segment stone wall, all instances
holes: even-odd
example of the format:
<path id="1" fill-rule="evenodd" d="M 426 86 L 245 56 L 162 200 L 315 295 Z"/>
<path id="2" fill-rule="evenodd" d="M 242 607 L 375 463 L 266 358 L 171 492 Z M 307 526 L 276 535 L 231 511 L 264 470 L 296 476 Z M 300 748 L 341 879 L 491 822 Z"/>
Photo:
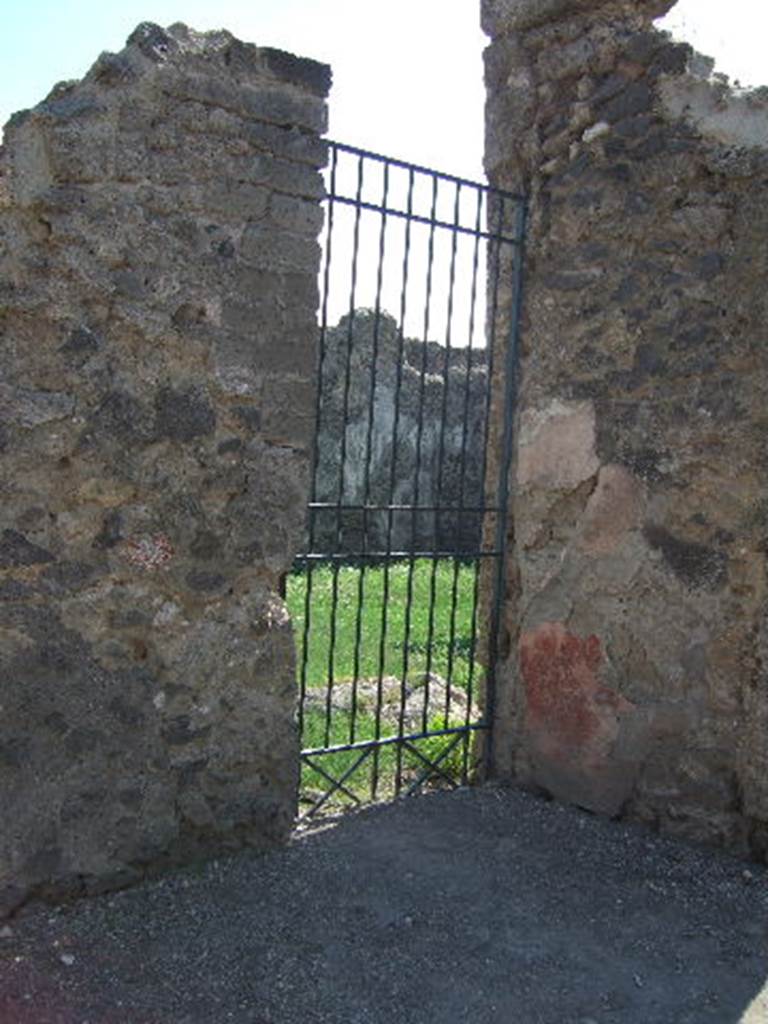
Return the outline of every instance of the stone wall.
<path id="1" fill-rule="evenodd" d="M 178 25 L 168 30 L 140 25 L 120 54 L 103 54 L 81 82 L 58 85 L 43 103 L 10 119 L 0 157 L 0 699 L 0 909 L 10 910 L 32 893 L 76 893 L 131 881 L 152 869 L 245 846 L 262 847 L 284 839 L 292 825 L 298 772 L 293 634 L 277 587 L 301 540 L 313 410 L 320 207 L 329 69 L 282 52 L 243 44 L 224 32 L 200 35 Z"/>
<path id="2" fill-rule="evenodd" d="M 360 309 L 326 332 L 322 373 L 315 500 L 336 505 L 420 505 L 428 511 L 367 512 L 326 510 L 314 513 L 313 549 L 353 554 L 365 551 L 430 551 L 463 552 L 476 550 L 480 540 L 481 515 L 476 511 L 433 511 L 435 505 L 445 509 L 476 509 L 482 505 L 482 453 L 487 407 L 487 369 L 485 349 L 452 348 L 399 335 L 397 322 L 389 314 Z"/>
<path id="3" fill-rule="evenodd" d="M 596 811 L 650 821 L 669 833 L 716 842 L 763 857 L 768 849 L 768 681 L 765 676 L 766 612 L 768 366 L 765 247 L 768 230 L 768 104 L 764 90 L 740 95 L 711 73 L 713 64 L 655 29 L 651 20 L 673 6 L 668 0 L 483 0 L 483 24 L 492 41 L 487 51 L 487 169 L 492 185 L 529 191 L 531 199 L 505 632 L 506 653 L 499 667 L 496 772 Z"/>

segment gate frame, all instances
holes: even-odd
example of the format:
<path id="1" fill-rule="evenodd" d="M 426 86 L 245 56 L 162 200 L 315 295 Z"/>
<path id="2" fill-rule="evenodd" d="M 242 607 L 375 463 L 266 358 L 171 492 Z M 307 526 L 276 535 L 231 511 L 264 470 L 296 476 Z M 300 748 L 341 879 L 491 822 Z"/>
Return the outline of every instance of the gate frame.
<path id="1" fill-rule="evenodd" d="M 331 153 L 330 189 L 326 195 L 327 215 L 315 413 L 315 430 L 312 451 L 310 500 L 308 504 L 308 547 L 312 548 L 315 512 L 356 508 L 342 503 L 317 502 L 317 469 L 319 460 L 323 373 L 328 325 L 328 302 L 333 230 L 333 210 L 336 203 L 356 209 L 356 228 L 362 211 L 388 216 L 428 225 L 432 234 L 438 228 L 487 240 L 485 291 L 492 282 L 493 310 L 486 308 L 484 334 L 488 353 L 483 456 L 483 505 L 474 511 L 496 516 L 492 549 L 463 553 L 477 560 L 472 658 L 476 656 L 476 645 L 485 639 L 486 660 L 477 693 L 482 695 L 481 719 L 457 727 L 398 734 L 336 745 L 300 749 L 300 761 L 324 778 L 330 786 L 299 818 L 299 822 L 313 817 L 339 792 L 359 806 L 364 802 L 345 785 L 360 767 L 383 748 L 395 745 L 415 755 L 425 768 L 411 785 L 397 789 L 396 796 L 416 794 L 429 779 L 437 776 L 456 789 L 460 784 L 439 767 L 463 740 L 465 749 L 462 783 L 470 782 L 476 772 L 485 779 L 494 776 L 494 717 L 496 702 L 499 637 L 505 600 L 506 548 L 515 417 L 519 377 L 519 346 L 521 338 L 525 240 L 528 204 L 526 196 L 332 140 L 324 140 Z M 411 186 L 415 174 L 428 175 L 433 181 L 436 195 L 438 181 L 471 188 L 486 194 L 486 228 L 491 218 L 491 200 L 499 201 L 499 231 L 473 231 L 435 218 L 434 204 L 431 218 L 379 205 L 354 197 L 339 194 L 334 186 L 339 152 L 357 157 L 361 167 L 365 159 L 409 171 Z M 310 550 L 295 557 L 294 566 L 308 569 L 303 636 L 302 672 L 299 692 L 298 723 L 301 736 L 306 699 L 306 655 L 311 613 L 312 564 L 340 564 L 353 558 L 339 553 L 317 553 Z M 493 390 L 497 354 L 503 354 L 502 428 L 494 504 L 485 504 L 489 492 L 487 468 L 491 423 L 499 420 L 500 411 Z M 504 250 L 511 253 L 511 287 L 508 328 L 496 333 L 495 324 Z M 337 777 L 316 763 L 319 758 L 345 752 L 359 754 L 351 765 Z M 449 741 L 436 757 L 428 757 L 415 745 L 419 740 L 446 737 Z M 469 773 L 467 757 L 473 734 L 483 737 L 479 758 Z M 414 561 L 422 552 L 390 552 L 381 553 L 387 564 L 402 556 Z M 504 234 L 506 208 L 511 202 L 514 212 L 511 237 Z M 403 298 L 398 325 L 401 360 L 405 335 Z M 377 721 L 381 711 L 382 662 L 379 667 Z M 382 245 L 375 316 L 381 315 L 380 298 Z M 488 557 L 495 558 L 495 572 L 486 574 L 483 564 Z M 355 292 L 357 233 L 352 273 L 352 299 Z M 484 607 L 487 612 L 487 632 L 477 618 Z M 327 715 L 331 714 L 330 696 L 335 682 L 329 676 Z M 489 602 L 483 601 L 483 578 L 488 579 Z M 392 512 L 401 508 L 390 503 L 386 508 L 391 520 Z M 436 511 L 450 511 L 450 506 L 439 506 L 440 494 Z M 481 546 L 487 529 L 481 520 Z M 494 259 L 499 262 L 494 276 L 491 269 Z M 473 511 L 472 507 L 459 506 L 459 512 Z M 441 554 L 434 550 L 428 557 L 435 559 Z M 375 374 L 370 399 L 375 396 Z M 446 552 L 444 556 L 456 558 L 460 555 Z M 377 796 L 374 772 L 373 799 Z M 347 362 L 351 351 L 351 326 Z M 431 506 L 407 506 L 427 510 Z"/>

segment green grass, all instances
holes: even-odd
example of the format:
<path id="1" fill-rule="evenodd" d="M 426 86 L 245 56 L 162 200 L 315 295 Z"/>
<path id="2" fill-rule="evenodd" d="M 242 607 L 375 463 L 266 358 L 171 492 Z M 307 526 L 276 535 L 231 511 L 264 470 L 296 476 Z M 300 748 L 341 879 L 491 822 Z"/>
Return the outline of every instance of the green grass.
<path id="1" fill-rule="evenodd" d="M 461 686 L 466 686 L 470 676 L 474 614 L 475 566 L 447 559 L 434 563 L 423 558 L 412 563 L 404 562 L 364 569 L 356 566 L 316 567 L 311 570 L 310 616 L 306 657 L 306 686 L 325 686 L 330 674 L 334 681 L 377 678 L 379 674 L 415 680 L 430 671 Z M 309 575 L 303 571 L 288 576 L 287 599 L 296 635 L 299 672 L 304 659 L 305 601 Z M 476 662 L 471 672 L 476 679 L 479 667 Z M 335 641 L 331 657 L 331 637 L 335 630 Z"/>
<path id="2" fill-rule="evenodd" d="M 335 684 L 355 680 L 370 683 L 387 676 L 407 680 L 410 686 L 421 683 L 427 671 L 451 682 L 451 686 L 466 689 L 471 679 L 473 692 L 477 694 L 483 672 L 474 654 L 479 644 L 473 625 L 475 618 L 475 565 L 445 560 L 436 563 L 427 559 L 363 568 L 356 566 L 315 566 L 309 571 L 295 572 L 288 576 L 286 597 L 295 630 L 299 679 L 304 672 L 306 690 L 324 690 L 330 677 Z M 345 785 L 363 801 L 370 799 L 374 773 L 378 775 L 377 798 L 393 796 L 398 772 L 403 788 L 420 776 L 424 764 L 410 751 L 390 745 L 368 756 Z M 334 707 L 330 724 L 326 726 L 324 708 L 315 704 L 304 709 L 302 749 L 312 749 L 374 738 L 377 723 L 369 708 L 362 706 L 353 724 L 347 711 Z M 463 738 L 439 766 L 456 781 L 462 779 L 471 763 L 471 737 Z M 344 751 L 318 759 L 323 768 L 337 778 L 353 765 L 360 752 Z M 328 787 L 325 778 L 303 763 L 301 789 L 305 796 L 315 797 Z M 446 718 L 432 703 L 427 710 L 429 731 L 465 725 L 464 719 Z M 453 740 L 449 737 L 429 737 L 418 741 L 418 748 L 433 761 Z M 307 587 L 310 586 L 309 620 L 304 651 Z M 329 805 L 334 811 L 350 799 L 340 794 Z M 381 723 L 380 735 L 392 735 L 393 724 Z"/>

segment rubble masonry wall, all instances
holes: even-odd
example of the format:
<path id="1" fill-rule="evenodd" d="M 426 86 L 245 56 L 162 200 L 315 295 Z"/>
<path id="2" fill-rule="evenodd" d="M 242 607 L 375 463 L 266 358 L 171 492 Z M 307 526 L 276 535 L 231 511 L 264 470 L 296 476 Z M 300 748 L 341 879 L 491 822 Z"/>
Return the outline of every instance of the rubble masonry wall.
<path id="1" fill-rule="evenodd" d="M 763 856 L 768 848 L 768 682 L 766 678 L 766 551 L 768 547 L 768 366 L 765 240 L 768 235 L 768 105 L 764 90 L 740 94 L 711 72 L 711 63 L 655 29 L 652 20 L 673 6 L 669 0 L 483 0 L 483 26 L 492 39 L 486 53 L 487 111 L 486 166 L 492 185 L 530 193 L 530 212 L 505 631 L 495 741 L 497 773 L 599 812 L 652 822 L 672 834 L 711 841 Z"/>
<path id="2" fill-rule="evenodd" d="M 10 119 L 0 157 L 0 895 L 0 910 L 11 910 L 31 894 L 73 894 L 132 881 L 149 870 L 246 846 L 261 848 L 286 838 L 293 821 L 298 773 L 293 639 L 278 584 L 301 541 L 313 423 L 318 264 L 328 67 L 243 43 L 224 32 L 200 35 L 178 25 L 166 31 L 144 23 L 120 54 L 103 54 L 80 82 L 59 85 L 43 103 Z"/>

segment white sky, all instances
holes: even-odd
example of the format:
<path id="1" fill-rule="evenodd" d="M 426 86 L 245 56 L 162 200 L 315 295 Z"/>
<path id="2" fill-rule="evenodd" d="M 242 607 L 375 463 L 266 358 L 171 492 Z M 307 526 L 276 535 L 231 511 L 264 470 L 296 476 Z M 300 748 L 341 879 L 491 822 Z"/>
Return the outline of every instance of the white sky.
<path id="1" fill-rule="evenodd" d="M 111 0 L 0 0 L 0 126 L 14 110 L 37 104 L 58 80 L 81 77 L 102 50 L 119 50 L 137 23 L 150 20 L 165 26 L 180 20 L 197 29 L 227 28 L 242 39 L 287 50 L 331 63 L 335 80 L 330 99 L 331 138 L 482 181 L 483 105 L 482 50 L 487 41 L 479 28 L 479 0 L 293 0 Z M 747 84 L 768 82 L 764 53 L 768 31 L 768 0 L 682 0 L 662 24 L 718 60 L 718 69 Z M 368 282 L 357 297 L 359 305 L 373 305 L 376 277 L 369 268 Z M 396 314 L 399 300 L 399 282 L 393 279 L 383 306 Z M 375 227 L 370 228 L 366 266 L 375 260 Z M 417 307 L 424 302 L 414 298 L 408 330 L 417 334 Z M 333 301 L 332 319 L 343 311 L 348 300 L 342 293 Z M 431 336 L 443 336 L 444 315 L 435 314 Z M 472 253 L 465 246 L 463 280 L 470 276 Z M 448 258 L 444 253 L 442 275 L 446 278 Z"/>
<path id="2" fill-rule="evenodd" d="M 12 112 L 40 101 L 56 81 L 81 76 L 103 49 L 118 50 L 138 21 L 149 20 L 165 25 L 181 20 L 198 29 L 226 27 L 242 38 L 332 63 L 335 83 L 331 96 L 331 137 L 474 178 L 481 176 L 483 86 L 481 53 L 486 41 L 479 27 L 479 0 L 301 0 L 125 0 L 0 0 L 0 127 Z M 703 51 L 718 59 L 718 69 L 747 84 L 768 84 L 765 52 L 768 35 L 768 0 L 681 0 L 666 21 Z"/>
<path id="3" fill-rule="evenodd" d="M 679 0 L 678 4 L 660 24 L 678 37 L 690 42 L 699 51 L 717 60 L 716 69 L 747 87 L 768 84 L 768 68 L 766 64 L 766 43 L 768 39 L 768 2 L 764 0 L 728 0 L 727 4 L 719 0 Z"/>
<path id="4" fill-rule="evenodd" d="M 481 55 L 485 40 L 479 26 L 479 4 L 472 0 L 246 0 L 15 0 L 0 0 L 0 126 L 13 111 L 39 102 L 57 80 L 81 76 L 102 50 L 121 50 L 127 36 L 139 21 L 153 21 L 165 26 L 180 20 L 197 29 L 227 28 L 242 39 L 287 50 L 332 64 L 335 84 L 331 95 L 331 137 L 474 178 L 481 176 L 483 87 Z"/>

